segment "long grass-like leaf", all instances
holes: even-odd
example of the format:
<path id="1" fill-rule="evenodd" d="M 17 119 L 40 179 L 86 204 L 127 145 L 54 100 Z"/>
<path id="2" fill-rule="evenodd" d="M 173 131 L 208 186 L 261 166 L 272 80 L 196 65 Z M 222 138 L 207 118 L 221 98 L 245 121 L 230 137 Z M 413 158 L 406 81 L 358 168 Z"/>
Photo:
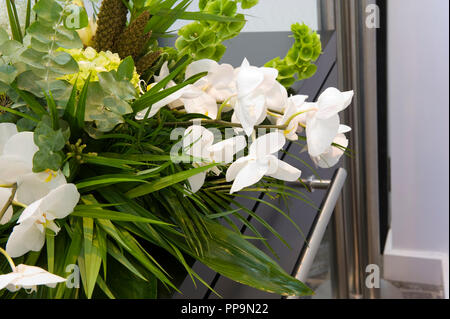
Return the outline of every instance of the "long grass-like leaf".
<path id="1" fill-rule="evenodd" d="M 188 179 L 188 178 L 203 172 L 218 165 L 214 163 L 215 164 L 211 164 L 201 167 L 195 168 L 185 171 L 180 172 L 167 176 L 160 178 L 160 179 L 145 185 L 141 185 L 127 192 L 126 195 L 130 198 L 134 198 L 146 195 L 159 190 Z"/>

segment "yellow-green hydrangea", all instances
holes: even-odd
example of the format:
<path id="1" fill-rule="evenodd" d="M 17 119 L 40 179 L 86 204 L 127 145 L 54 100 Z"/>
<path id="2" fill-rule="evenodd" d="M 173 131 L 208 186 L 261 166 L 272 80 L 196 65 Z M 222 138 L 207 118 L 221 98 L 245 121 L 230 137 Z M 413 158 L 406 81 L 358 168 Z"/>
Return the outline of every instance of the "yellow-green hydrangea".
<path id="1" fill-rule="evenodd" d="M 98 52 L 90 46 L 85 49 L 64 49 L 62 48 L 58 49 L 68 53 L 76 60 L 79 66 L 79 71 L 80 72 L 63 76 L 62 79 L 66 80 L 72 84 L 74 84 L 77 78 L 77 89 L 81 90 L 85 81 L 91 73 L 91 81 L 98 81 L 98 72 L 107 72 L 113 70 L 117 70 L 121 62 L 121 60 L 118 54 L 109 51 L 103 52 L 105 51 Z M 135 68 L 131 82 L 138 89 L 140 79 L 138 74 Z"/>

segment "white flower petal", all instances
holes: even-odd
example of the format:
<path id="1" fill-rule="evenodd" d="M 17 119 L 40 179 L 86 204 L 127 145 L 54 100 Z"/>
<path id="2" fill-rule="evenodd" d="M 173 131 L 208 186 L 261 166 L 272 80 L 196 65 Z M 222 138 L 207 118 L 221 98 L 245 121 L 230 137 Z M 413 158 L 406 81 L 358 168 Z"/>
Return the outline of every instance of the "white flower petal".
<path id="1" fill-rule="evenodd" d="M 16 125 L 12 123 L 0 123 L 0 155 L 2 155 L 4 146 L 9 138 L 18 133 Z"/>
<path id="2" fill-rule="evenodd" d="M 344 134 L 350 132 L 352 130 L 351 127 L 350 127 L 346 125 L 339 125 L 339 128 L 338 133 L 340 134 Z"/>
<path id="3" fill-rule="evenodd" d="M 249 160 L 245 166 L 240 169 L 235 178 L 231 189 L 230 194 L 241 190 L 246 187 L 250 186 L 256 183 L 261 180 L 261 178 L 265 175 L 269 168 L 269 163 L 257 160 Z"/>
<path id="4" fill-rule="evenodd" d="M 306 131 L 307 141 L 309 154 L 314 157 L 319 155 L 325 152 L 330 146 L 338 133 L 339 125 L 339 117 L 337 114 L 326 120 L 318 119 L 314 116 L 307 120 Z"/>
<path id="5" fill-rule="evenodd" d="M 251 95 L 240 99 L 238 99 L 235 108 L 235 114 L 237 119 L 242 126 L 247 136 L 251 135 L 254 129 L 254 126 L 262 122 L 266 115 L 265 99 L 264 95 L 257 95 L 255 96 Z"/>
<path id="6" fill-rule="evenodd" d="M 56 218 L 60 219 L 65 217 L 72 213 L 80 198 L 80 195 L 75 185 L 73 184 L 64 184 L 51 191 L 51 192 L 42 199 L 40 206 L 41 211 L 50 214 Z"/>
<path id="7" fill-rule="evenodd" d="M 56 188 L 62 185 L 66 184 L 66 180 L 64 176 L 60 171 L 56 172 L 52 172 L 32 173 L 20 176 L 17 180 L 17 184 L 18 186 L 16 196 L 17 200 L 22 203 L 28 205 L 47 195 L 51 190 Z"/>
<path id="8" fill-rule="evenodd" d="M 21 276 L 19 273 L 11 272 L 11 273 L 0 275 L 0 291 L 9 285 Z"/>
<path id="9" fill-rule="evenodd" d="M 209 147 L 208 151 L 212 154 L 211 157 L 216 163 L 228 163 L 232 162 L 235 154 L 243 150 L 247 145 L 245 136 L 237 136 L 215 144 Z"/>
<path id="10" fill-rule="evenodd" d="M 32 163 L 34 154 L 38 151 L 38 147 L 34 144 L 34 132 L 21 132 L 20 133 L 13 135 L 5 144 L 3 149 L 3 153 L 9 156 L 15 156 L 20 157 L 22 161 L 26 163 L 31 167 L 34 165 Z"/>
<path id="11" fill-rule="evenodd" d="M 181 98 L 187 113 L 196 113 L 205 115 L 213 119 L 217 118 L 218 108 L 216 99 L 206 93 L 202 92 L 204 93 L 198 97 L 189 99 L 185 98 Z"/>
<path id="12" fill-rule="evenodd" d="M 168 67 L 168 61 L 165 61 L 163 65 L 162 64 L 161 69 L 159 75 L 159 76 L 154 75 L 155 82 L 159 82 L 161 81 L 170 74 Z"/>
<path id="13" fill-rule="evenodd" d="M 32 203 L 26 207 L 20 216 L 17 222 L 22 223 L 26 221 L 28 222 L 30 220 L 35 221 L 36 219 L 42 211 L 40 209 L 40 205 L 42 201 L 42 198 Z"/>
<path id="14" fill-rule="evenodd" d="M 227 64 L 220 64 L 222 65 L 218 65 L 207 75 L 207 79 L 210 85 L 215 89 L 221 89 L 228 88 L 231 84 L 235 78 L 234 73 L 234 69 L 231 65 Z"/>
<path id="15" fill-rule="evenodd" d="M 25 174 L 28 174 L 32 172 L 32 164 L 28 161 L 22 160 L 24 158 L 13 155 L 4 155 L 0 157 L 0 183 L 12 184 L 16 182 L 18 177 Z"/>
<path id="16" fill-rule="evenodd" d="M 266 175 L 280 180 L 287 181 L 292 181 L 290 182 L 296 181 L 300 178 L 301 174 L 301 171 L 296 168 L 285 162 L 275 158 L 275 159 L 271 160 L 270 162 L 270 166 L 269 170 L 271 171 L 270 175 L 269 173 Z"/>
<path id="17" fill-rule="evenodd" d="M 284 135 L 278 131 L 272 132 L 259 137 L 251 144 L 249 150 L 249 154 L 257 158 L 261 158 L 270 154 L 273 154 L 277 152 L 282 149 L 286 142 Z"/>
<path id="18" fill-rule="evenodd" d="M 39 251 L 43 248 L 45 241 L 45 233 L 37 228 L 35 224 L 34 220 L 27 220 L 27 221 L 14 227 L 12 233 L 11 233 L 6 245 L 6 250 L 9 255 L 13 258 L 19 257 L 25 254 L 30 251 Z"/>
<path id="19" fill-rule="evenodd" d="M 236 79 L 236 83 L 239 96 L 244 96 L 249 94 L 255 90 L 264 80 L 264 74 L 257 68 L 248 66 L 250 67 L 242 67 L 239 71 Z"/>
<path id="20" fill-rule="evenodd" d="M 194 193 L 195 193 L 199 190 L 200 190 L 203 185 L 205 181 L 206 176 L 206 172 L 202 172 L 200 173 L 195 175 L 188 178 L 188 181 L 191 187 L 191 191 Z"/>
<path id="21" fill-rule="evenodd" d="M 312 159 L 316 165 L 322 168 L 330 168 L 334 166 L 338 163 L 344 152 L 341 148 L 333 146 L 329 146 L 331 147 L 324 153 L 316 157 L 312 157 Z M 333 142 L 345 148 L 347 147 L 349 142 L 347 138 L 346 138 L 344 134 L 339 134 L 334 140 Z"/>
<path id="22" fill-rule="evenodd" d="M 147 118 L 151 118 L 152 117 L 162 108 L 167 105 L 179 99 L 182 95 L 182 90 L 179 90 L 175 92 L 157 102 L 152 105 Z M 148 108 L 146 108 L 143 110 L 138 112 L 135 117 L 138 120 L 142 120 L 144 119 L 146 114 L 147 114 Z"/>
<path id="23" fill-rule="evenodd" d="M 218 63 L 216 61 L 208 59 L 204 59 L 196 61 L 195 61 L 190 64 L 186 69 L 185 75 L 185 79 L 187 79 L 197 74 L 204 72 L 208 72 L 212 70 L 217 67 L 218 67 Z"/>
<path id="24" fill-rule="evenodd" d="M 15 284 L 24 287 L 24 288 L 32 286 L 41 285 L 45 285 L 53 287 L 58 283 L 67 281 L 66 279 L 48 272 L 41 268 L 34 266 L 30 266 L 21 264 L 16 267 L 18 273 L 23 275 L 15 280 Z"/>
<path id="25" fill-rule="evenodd" d="M 248 156 L 246 157 L 242 157 L 238 159 L 233 163 L 231 164 L 226 173 L 226 181 L 229 182 L 233 181 L 234 180 L 241 169 L 246 166 L 250 158 Z"/>

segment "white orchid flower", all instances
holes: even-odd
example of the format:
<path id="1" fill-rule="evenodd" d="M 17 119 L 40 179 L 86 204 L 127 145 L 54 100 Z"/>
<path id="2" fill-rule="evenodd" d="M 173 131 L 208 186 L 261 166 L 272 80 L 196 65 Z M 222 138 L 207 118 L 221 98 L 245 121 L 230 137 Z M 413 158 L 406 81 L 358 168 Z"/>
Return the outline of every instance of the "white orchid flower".
<path id="1" fill-rule="evenodd" d="M 19 264 L 11 273 L 0 275 L 0 290 L 5 288 L 12 292 L 14 292 L 22 288 L 29 290 L 31 290 L 30 292 L 36 291 L 36 287 L 39 285 L 45 285 L 49 287 L 54 288 L 57 283 L 65 282 L 66 279 L 48 272 L 41 268 L 34 266 Z"/>
<path id="2" fill-rule="evenodd" d="M 316 104 L 315 105 L 318 111 L 309 113 L 306 122 L 306 131 L 308 150 L 311 157 L 316 157 L 326 152 L 339 132 L 340 121 L 338 113 L 342 111 L 350 105 L 353 95 L 353 91 L 341 92 L 334 88 L 327 88 L 320 96 Z"/>
<path id="3" fill-rule="evenodd" d="M 350 132 L 351 128 L 344 125 L 340 125 L 338 135 L 334 138 L 333 143 L 339 146 L 331 145 L 324 153 L 318 156 L 312 158 L 313 162 L 318 166 L 322 168 L 329 168 L 334 166 L 338 163 L 349 143 L 349 142 L 344 133 Z"/>
<path id="4" fill-rule="evenodd" d="M 244 136 L 236 136 L 214 144 L 214 134 L 206 128 L 195 124 L 187 129 L 183 141 L 183 146 L 185 153 L 194 157 L 194 166 L 199 167 L 214 163 L 219 163 L 226 164 L 232 162 L 235 154 L 243 150 L 246 146 L 246 140 Z M 191 187 L 191 191 L 195 193 L 203 186 L 207 173 L 211 171 L 217 175 L 219 175 L 220 171 L 216 166 L 206 171 L 193 176 L 188 179 Z"/>
<path id="5" fill-rule="evenodd" d="M 230 193 L 233 193 L 258 182 L 263 176 L 267 176 L 286 181 L 295 181 L 299 179 L 301 175 L 301 171 L 294 167 L 278 159 L 274 154 L 281 150 L 286 142 L 284 135 L 279 132 L 274 132 L 262 136 L 256 139 L 249 148 L 249 152 L 248 156 L 240 158 L 229 167 L 226 173 L 226 180 L 229 182 L 234 181 Z"/>
<path id="6" fill-rule="evenodd" d="M 54 220 L 64 218 L 70 214 L 79 201 L 80 196 L 75 185 L 71 184 L 65 184 L 58 187 L 42 198 L 34 202 L 25 209 L 18 220 L 18 225 L 14 227 L 6 246 L 7 253 L 13 258 L 22 256 L 29 251 L 40 251 L 45 243 L 45 228 L 52 230 L 56 234 L 60 231 Z"/>
<path id="7" fill-rule="evenodd" d="M 38 149 L 34 142 L 34 132 L 23 132 L 12 135 L 3 145 L 3 150 L 0 156 L 0 184 L 11 185 L 16 184 L 16 191 L 15 200 L 23 204 L 28 205 L 46 195 L 53 189 L 67 182 L 61 171 L 46 170 L 45 172 L 37 173 L 33 173 L 33 157 Z M 0 195 L 0 210 L 7 203 L 11 194 L 11 188 L 1 188 Z M 12 215 L 12 209 L 10 206 L 0 220 L 0 224 L 4 224 L 8 222 Z M 9 129 L 11 134 L 13 130 Z"/>
<path id="8" fill-rule="evenodd" d="M 236 80 L 237 94 L 237 98 L 235 106 L 235 116 L 243 128 L 247 135 L 251 135 L 255 126 L 263 122 L 267 115 L 268 108 L 281 109 L 285 106 L 287 98 L 287 93 L 285 89 L 276 79 L 278 75 L 278 71 L 273 68 L 262 67 L 260 68 L 250 65 L 247 59 L 244 59 L 241 67 L 236 70 L 237 75 Z"/>
<path id="9" fill-rule="evenodd" d="M 218 64 L 216 61 L 208 59 L 204 59 L 195 61 L 188 66 L 186 70 L 185 77 L 187 79 L 197 74 L 204 72 L 209 72 L 206 76 L 198 80 L 194 85 L 212 97 L 218 102 L 222 102 L 228 99 L 232 96 L 236 94 L 235 71 L 233 67 L 229 64 Z"/>
<path id="10" fill-rule="evenodd" d="M 283 132 L 287 139 L 293 141 L 299 140 L 297 133 L 300 133 L 305 125 L 308 112 L 314 110 L 309 103 L 304 103 L 309 96 L 303 95 L 296 95 L 288 98 L 287 105 L 283 115 L 279 117 L 277 121 L 277 125 L 286 125 L 287 123 L 287 127 Z"/>

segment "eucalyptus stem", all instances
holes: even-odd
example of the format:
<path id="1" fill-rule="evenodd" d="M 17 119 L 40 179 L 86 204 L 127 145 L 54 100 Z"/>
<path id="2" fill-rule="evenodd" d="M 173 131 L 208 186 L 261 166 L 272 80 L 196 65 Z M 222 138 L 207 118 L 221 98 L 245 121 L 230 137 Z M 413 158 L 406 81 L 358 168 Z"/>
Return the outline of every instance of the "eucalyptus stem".
<path id="1" fill-rule="evenodd" d="M 8 261 L 11 267 L 13 272 L 16 270 L 16 267 L 12 259 L 3 248 L 0 247 L 0 253 L 4 255 Z"/>
<path id="2" fill-rule="evenodd" d="M 3 216 L 6 212 L 10 205 L 13 204 L 15 195 L 17 190 L 17 184 L 15 183 L 10 187 L 11 189 L 11 195 L 5 204 L 0 211 L 0 221 L 3 217 Z"/>

